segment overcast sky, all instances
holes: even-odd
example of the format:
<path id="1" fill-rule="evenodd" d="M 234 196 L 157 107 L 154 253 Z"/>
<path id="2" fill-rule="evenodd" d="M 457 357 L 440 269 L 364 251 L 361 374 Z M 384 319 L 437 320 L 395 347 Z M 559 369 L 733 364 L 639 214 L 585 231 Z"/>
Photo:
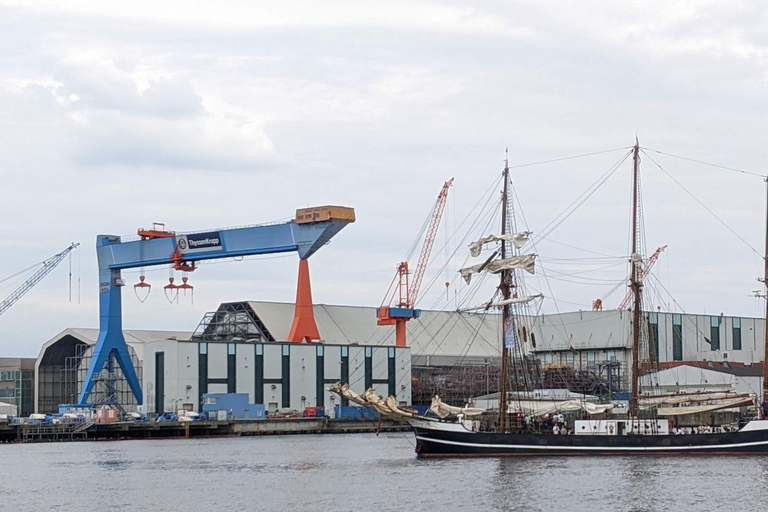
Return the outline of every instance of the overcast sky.
<path id="1" fill-rule="evenodd" d="M 73 300 L 70 304 L 66 262 L 0 318 L 0 356 L 36 356 L 42 343 L 67 327 L 98 326 L 95 236 L 100 233 L 127 235 L 158 220 L 179 231 L 252 224 L 291 217 L 297 207 L 330 204 L 355 206 L 358 219 L 311 259 L 314 299 L 321 303 L 378 306 L 401 258 L 411 246 L 443 182 L 455 176 L 445 224 L 436 245 L 435 266 L 444 264 L 458 237 L 439 250 L 502 170 L 505 146 L 514 165 L 631 146 L 637 133 L 644 147 L 765 174 L 767 10 L 760 2 L 441 2 L 92 2 L 0 1 L 0 153 L 3 266 L 0 277 L 8 276 L 79 241 L 82 249 L 73 257 Z M 758 316 L 760 304 L 748 294 L 762 286 L 754 280 L 761 271 L 763 246 L 765 192 L 761 179 L 649 152 L 656 161 L 745 240 L 743 244 L 645 156 L 642 165 L 647 249 L 669 244 L 657 267 L 657 276 L 684 311 Z M 629 159 L 598 192 L 536 247 L 549 279 L 529 281 L 548 296 L 544 311 L 583 309 L 615 287 L 626 274 L 631 163 Z M 292 255 L 206 265 L 191 276 L 196 301 L 170 305 L 160 293 L 169 276 L 167 267 L 146 274 L 155 289 L 143 305 L 125 287 L 125 328 L 193 330 L 203 315 L 225 300 L 294 300 L 297 257 Z M 528 229 L 538 232 L 624 155 L 623 151 L 512 170 Z M 424 292 L 421 307 L 451 308 L 462 291 L 457 280 L 445 299 L 444 277 L 432 274 L 437 284 Z M 618 305 L 624 288 L 605 299 L 607 308 Z M 581 248 L 616 258 L 599 262 Z M 461 247 L 449 270 L 465 261 Z M 2 283 L 6 295 L 19 280 Z M 138 280 L 135 273 L 125 275 L 129 285 Z"/>

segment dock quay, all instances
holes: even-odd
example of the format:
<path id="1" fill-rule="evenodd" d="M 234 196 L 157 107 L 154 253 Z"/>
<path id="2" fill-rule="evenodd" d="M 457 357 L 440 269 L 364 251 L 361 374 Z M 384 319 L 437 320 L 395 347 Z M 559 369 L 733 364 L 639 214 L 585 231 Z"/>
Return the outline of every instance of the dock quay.
<path id="1" fill-rule="evenodd" d="M 227 437 L 273 435 L 354 433 L 396 432 L 410 430 L 407 424 L 383 419 L 380 425 L 376 420 L 315 418 L 292 418 L 287 419 L 210 421 L 176 422 L 119 422 L 106 424 L 86 423 L 34 425 L 30 424 L 12 425 L 0 425 L 0 443 L 22 443 L 45 442 L 100 440 L 211 437 Z"/>

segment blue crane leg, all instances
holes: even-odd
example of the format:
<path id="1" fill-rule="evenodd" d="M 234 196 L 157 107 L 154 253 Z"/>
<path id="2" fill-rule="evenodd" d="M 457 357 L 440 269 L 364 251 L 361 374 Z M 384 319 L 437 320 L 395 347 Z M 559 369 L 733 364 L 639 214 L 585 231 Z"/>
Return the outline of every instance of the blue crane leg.
<path id="1" fill-rule="evenodd" d="M 107 268 L 101 268 L 99 276 L 100 333 L 93 351 L 93 355 L 79 400 L 79 404 L 86 404 L 95 384 L 94 378 L 98 377 L 109 359 L 110 355 L 114 355 L 138 404 L 143 404 L 143 397 L 140 383 L 132 363 L 122 330 L 120 271 Z"/>
<path id="2" fill-rule="evenodd" d="M 110 349 L 105 349 L 105 344 L 106 332 L 101 332 L 93 351 L 90 365 L 87 372 L 85 382 L 79 398 L 79 404 L 84 405 L 88 403 L 88 400 L 95 384 L 94 377 L 98 377 L 109 356 Z"/>
<path id="3" fill-rule="evenodd" d="M 143 396 L 141 386 L 134 367 L 125 341 L 123 340 L 122 345 L 115 348 L 114 350 L 115 357 L 122 370 L 124 376 L 139 406 L 143 404 Z"/>

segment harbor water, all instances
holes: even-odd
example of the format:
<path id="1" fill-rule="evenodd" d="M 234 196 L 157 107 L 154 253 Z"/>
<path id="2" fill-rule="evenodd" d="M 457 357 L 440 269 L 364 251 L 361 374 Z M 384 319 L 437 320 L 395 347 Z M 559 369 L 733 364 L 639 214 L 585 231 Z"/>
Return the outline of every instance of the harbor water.
<path id="1" fill-rule="evenodd" d="M 130 510 L 145 511 L 208 510 L 244 511 L 257 510 L 345 511 L 356 510 L 441 510 L 574 511 L 729 510 L 740 511 L 763 510 L 768 499 L 768 457 L 678 457 L 539 457 L 535 458 L 418 460 L 414 454 L 412 433 L 381 434 L 270 436 L 265 437 L 84 442 L 0 445 L 0 502 L 5 510 Z"/>

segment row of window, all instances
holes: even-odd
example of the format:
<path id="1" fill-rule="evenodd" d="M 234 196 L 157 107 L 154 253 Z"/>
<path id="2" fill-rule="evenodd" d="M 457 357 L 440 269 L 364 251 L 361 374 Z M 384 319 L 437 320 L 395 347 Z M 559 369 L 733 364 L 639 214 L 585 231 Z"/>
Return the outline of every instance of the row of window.
<path id="1" fill-rule="evenodd" d="M 199 345 L 199 354 L 204 355 L 208 355 L 208 343 L 202 342 Z M 228 343 L 227 345 L 228 355 L 235 355 L 237 344 L 233 343 Z M 286 356 L 290 355 L 290 345 L 284 344 L 282 347 L 282 355 Z M 324 356 L 324 345 L 316 345 L 316 352 L 317 356 Z M 256 344 L 256 355 L 263 355 L 263 344 Z M 341 357 L 348 357 L 348 346 L 341 346 Z M 372 357 L 372 347 L 365 347 L 365 357 Z M 388 356 L 391 358 L 395 357 L 395 347 L 389 347 Z"/>
<path id="2" fill-rule="evenodd" d="M 34 378 L 34 372 L 9 371 L 0 371 L 0 381 L 9 381 L 22 379 L 22 373 L 28 374 L 23 376 L 25 378 Z"/>
<path id="3" fill-rule="evenodd" d="M 557 363 L 572 366 L 574 365 L 575 354 L 571 351 L 560 352 Z M 597 351 L 588 351 L 586 354 L 586 365 L 597 364 Z M 544 364 L 551 364 L 555 363 L 555 353 L 549 352 L 544 354 Z M 604 360 L 611 361 L 616 361 L 616 350 L 608 350 L 606 352 Z"/>
<path id="4" fill-rule="evenodd" d="M 672 337 L 673 361 L 683 361 L 683 323 L 681 314 L 672 314 Z M 659 347 L 659 336 L 658 313 L 652 312 L 648 314 L 648 332 L 651 358 L 658 361 Z M 710 327 L 709 338 L 705 338 L 713 352 L 721 349 L 721 326 L 723 317 L 713 315 L 710 319 Z M 732 322 L 732 350 L 742 350 L 741 318 L 733 317 Z M 562 352 L 559 363 L 573 366 L 574 352 Z M 596 363 L 596 352 L 587 352 L 587 364 Z M 554 354 L 548 353 L 543 355 L 545 364 L 554 363 Z M 608 351 L 607 360 L 615 359 L 615 351 Z"/>
<path id="5" fill-rule="evenodd" d="M 673 350 L 673 361 L 683 361 L 683 338 L 682 314 L 673 314 L 672 318 Z M 713 315 L 710 319 L 710 327 L 709 338 L 705 337 L 709 344 L 712 351 L 716 351 L 721 349 L 721 326 L 723 317 Z M 658 313 L 649 313 L 648 317 L 649 327 L 649 336 L 651 353 L 653 358 L 658 358 L 659 344 Z M 742 350 L 741 318 L 734 317 L 732 320 L 732 350 Z"/>

